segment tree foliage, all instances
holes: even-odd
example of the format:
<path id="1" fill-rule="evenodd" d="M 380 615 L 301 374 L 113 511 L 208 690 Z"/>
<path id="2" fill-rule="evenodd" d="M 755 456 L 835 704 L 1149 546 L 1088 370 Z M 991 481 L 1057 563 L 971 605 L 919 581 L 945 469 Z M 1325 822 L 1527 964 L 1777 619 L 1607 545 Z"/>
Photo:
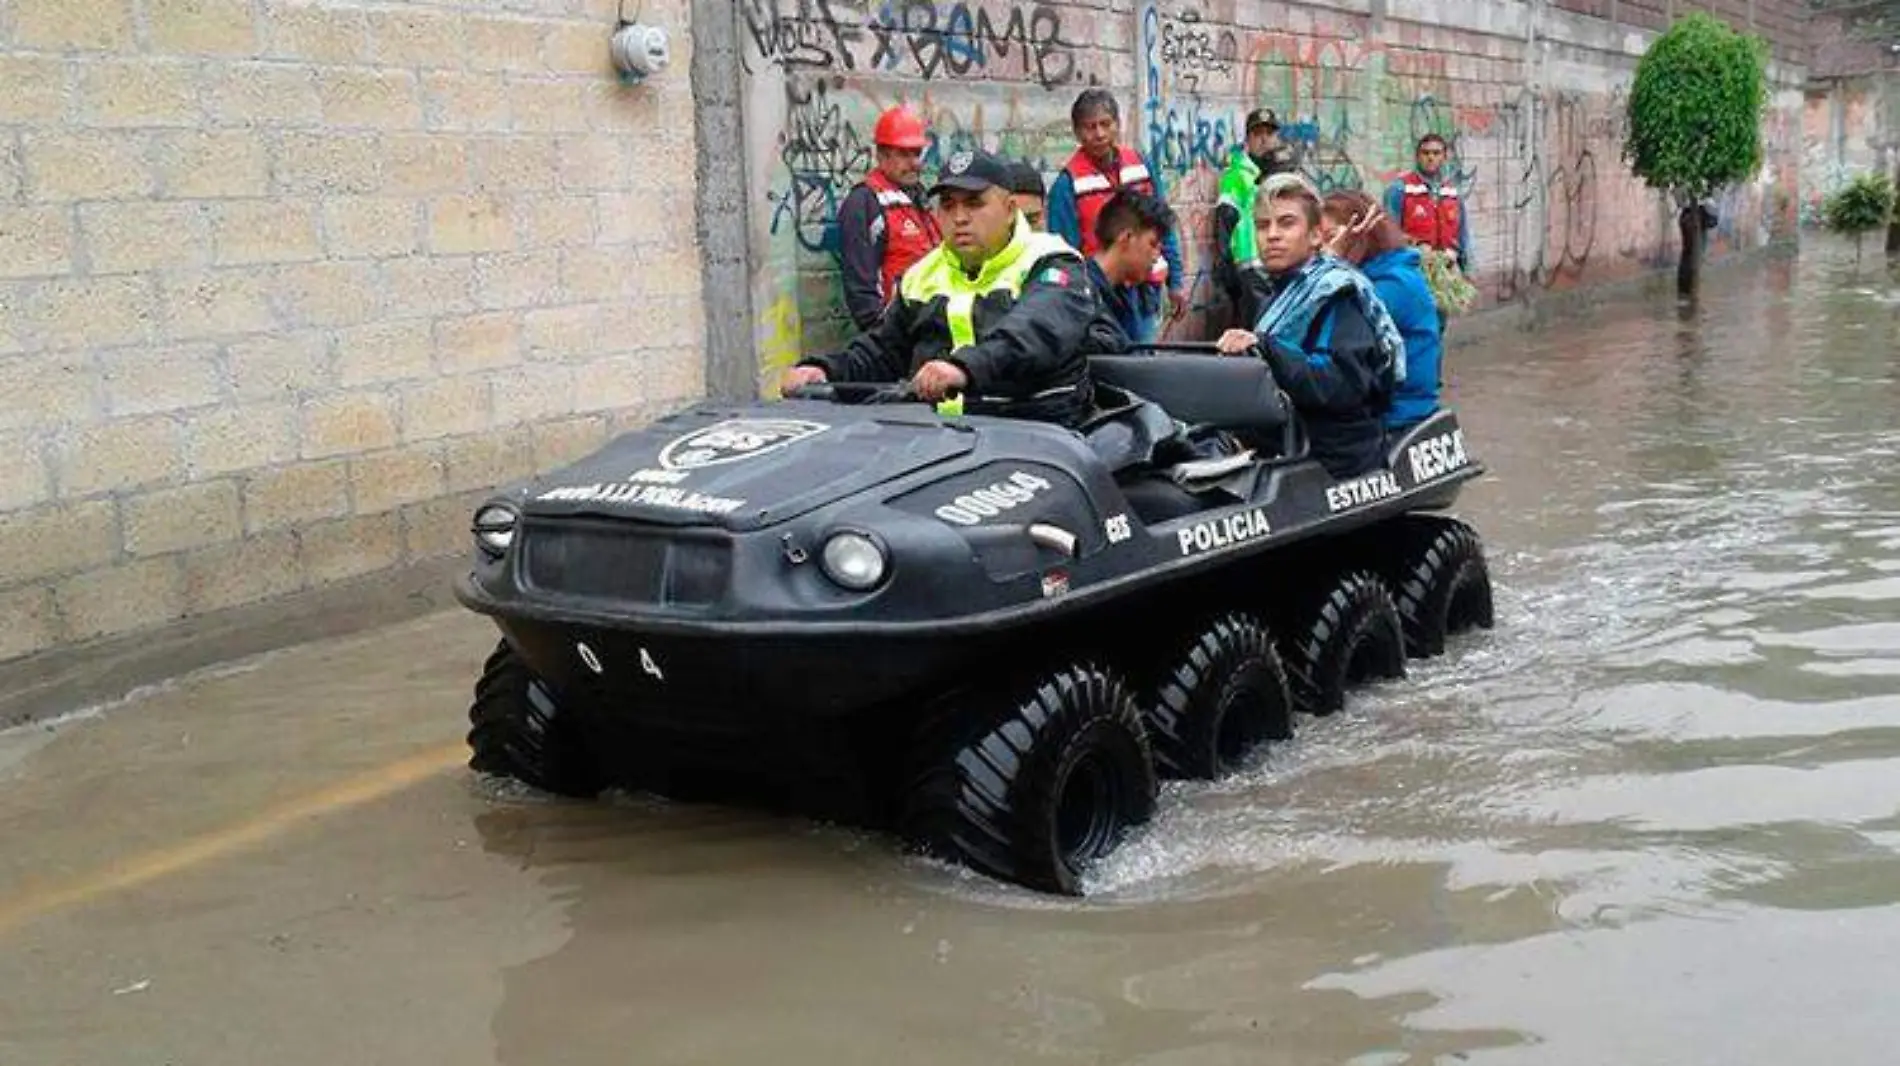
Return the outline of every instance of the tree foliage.
<path id="1" fill-rule="evenodd" d="M 1895 205 L 1896 193 L 1893 183 L 1885 174 L 1863 173 L 1824 200 L 1822 207 L 1823 222 L 1830 229 L 1855 237 L 1857 260 L 1859 255 L 1861 240 L 1867 232 L 1885 227 L 1888 223 Z"/>
<path id="2" fill-rule="evenodd" d="M 1713 17 L 1697 12 L 1678 20 L 1652 44 L 1638 65 L 1628 103 L 1629 133 L 1622 156 L 1651 189 L 1667 190 L 1682 207 L 1708 198 L 1726 186 L 1752 178 L 1760 169 L 1763 153 L 1760 125 L 1769 100 L 1766 68 L 1768 44 L 1757 36 L 1738 33 Z"/>

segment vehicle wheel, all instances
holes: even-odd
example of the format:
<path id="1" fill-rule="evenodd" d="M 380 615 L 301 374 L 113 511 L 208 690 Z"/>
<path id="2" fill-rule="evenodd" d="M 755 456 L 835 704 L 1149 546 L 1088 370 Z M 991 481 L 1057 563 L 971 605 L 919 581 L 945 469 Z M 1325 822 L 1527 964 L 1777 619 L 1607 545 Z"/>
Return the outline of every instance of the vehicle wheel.
<path id="1" fill-rule="evenodd" d="M 1331 715 L 1343 706 L 1345 691 L 1351 685 L 1373 678 L 1395 679 L 1405 677 L 1403 632 L 1396 604 L 1383 582 L 1370 571 L 1348 571 L 1326 585 L 1299 618 L 1303 620 L 1291 633 L 1286 655 L 1290 685 L 1297 709 L 1319 716 Z"/>
<path id="2" fill-rule="evenodd" d="M 520 660 L 512 647 L 504 639 L 486 661 L 469 714 L 471 725 L 467 740 L 472 750 L 469 766 L 474 770 L 512 778 L 544 791 L 571 797 L 592 798 L 607 785 L 597 761 L 591 756 L 572 717 L 565 714 L 551 692 Z"/>
<path id="3" fill-rule="evenodd" d="M 1264 742 L 1292 737 L 1291 697 L 1285 672 L 1266 625 L 1251 614 L 1235 613 L 1219 617 L 1197 633 L 1164 667 L 1150 698 L 1146 719 L 1157 771 L 1164 777 L 1212 779 L 1234 770 L 1251 751 Z"/>
<path id="4" fill-rule="evenodd" d="M 1481 542 L 1471 527 L 1454 520 L 1436 517 L 1416 517 L 1408 520 L 1411 529 L 1402 554 L 1389 574 L 1401 620 L 1408 654 L 1418 658 L 1443 654 L 1446 636 L 1476 628 L 1490 629 L 1494 623 L 1492 591 Z"/>
<path id="5" fill-rule="evenodd" d="M 1079 895 L 1082 870 L 1114 849 L 1129 828 L 1146 821 L 1153 813 L 1157 787 L 1149 744 L 1136 703 L 1120 680 L 1092 664 L 1073 664 L 979 696 L 960 713 L 952 711 L 920 744 L 921 766 L 907 798 L 906 832 L 928 850 L 994 876 L 1040 890 L 1069 895 Z"/>

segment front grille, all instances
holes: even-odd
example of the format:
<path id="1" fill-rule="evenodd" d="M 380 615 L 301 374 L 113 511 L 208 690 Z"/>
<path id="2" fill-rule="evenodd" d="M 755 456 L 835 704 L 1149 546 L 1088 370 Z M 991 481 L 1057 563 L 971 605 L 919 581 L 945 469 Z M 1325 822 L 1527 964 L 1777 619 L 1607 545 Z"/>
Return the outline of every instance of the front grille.
<path id="1" fill-rule="evenodd" d="M 682 537 L 677 529 L 664 536 L 626 525 L 565 520 L 525 524 L 523 532 L 521 565 L 524 585 L 536 590 L 605 601 L 670 606 L 703 606 L 717 601 L 724 593 L 730 573 L 730 544 L 723 535 Z"/>

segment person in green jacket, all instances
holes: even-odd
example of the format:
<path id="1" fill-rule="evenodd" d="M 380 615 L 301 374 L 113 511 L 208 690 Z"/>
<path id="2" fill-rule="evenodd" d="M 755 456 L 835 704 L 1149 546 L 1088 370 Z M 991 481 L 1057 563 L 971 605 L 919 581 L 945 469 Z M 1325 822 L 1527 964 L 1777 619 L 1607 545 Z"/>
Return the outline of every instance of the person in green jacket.
<path id="1" fill-rule="evenodd" d="M 1279 137 L 1278 118 L 1270 108 L 1258 108 L 1247 114 L 1245 140 L 1233 148 L 1228 166 L 1222 175 L 1215 215 L 1214 273 L 1217 285 L 1227 297 L 1236 328 L 1251 328 L 1266 305 L 1264 272 L 1261 267 L 1252 224 L 1258 184 L 1276 173 L 1294 172 L 1297 168 Z"/>

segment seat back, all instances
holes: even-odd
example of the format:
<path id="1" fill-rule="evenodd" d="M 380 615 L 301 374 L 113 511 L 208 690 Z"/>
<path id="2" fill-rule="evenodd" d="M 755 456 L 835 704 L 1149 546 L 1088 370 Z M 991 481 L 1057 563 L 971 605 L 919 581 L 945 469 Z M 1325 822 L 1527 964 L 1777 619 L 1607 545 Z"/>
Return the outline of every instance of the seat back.
<path id="1" fill-rule="evenodd" d="M 1236 432 L 1270 433 L 1282 429 L 1290 418 L 1270 370 L 1263 360 L 1253 356 L 1179 355 L 1104 355 L 1089 357 L 1090 371 L 1095 380 L 1132 392 L 1155 403 L 1181 422 Z"/>

